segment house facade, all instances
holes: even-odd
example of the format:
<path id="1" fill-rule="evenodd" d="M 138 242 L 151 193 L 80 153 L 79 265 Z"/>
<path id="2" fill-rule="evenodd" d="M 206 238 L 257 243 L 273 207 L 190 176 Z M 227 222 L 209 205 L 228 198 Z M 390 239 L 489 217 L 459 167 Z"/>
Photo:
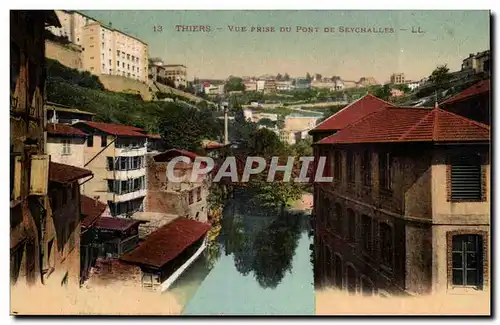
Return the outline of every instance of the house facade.
<path id="1" fill-rule="evenodd" d="M 147 135 L 140 133 L 141 129 L 129 126 L 86 121 L 75 123 L 74 127 L 88 134 L 85 150 L 85 168 L 92 170 L 95 176 L 83 186 L 82 190 L 85 195 L 98 200 L 108 205 L 110 216 L 117 217 L 126 217 L 131 215 L 135 212 L 143 210 L 143 201 L 146 195 L 146 184 L 145 177 L 146 173 L 145 156 L 147 152 Z"/>
<path id="2" fill-rule="evenodd" d="M 10 10 L 10 176 L 10 256 L 11 284 L 26 283 L 30 285 L 41 282 L 44 266 L 40 259 L 46 255 L 45 234 L 42 225 L 47 219 L 45 212 L 50 209 L 48 197 L 49 159 L 45 152 L 45 128 L 43 103 L 44 99 L 45 79 L 43 70 L 45 65 L 45 52 L 44 31 L 47 26 L 61 26 L 53 11 Z"/>
<path id="3" fill-rule="evenodd" d="M 60 163 L 83 168 L 85 164 L 85 159 L 86 134 L 80 130 L 66 124 L 57 124 L 49 123 L 47 126 L 47 154 L 50 155 L 50 160 L 54 162 Z"/>
<path id="4" fill-rule="evenodd" d="M 207 221 L 208 206 L 207 199 L 209 191 L 210 179 L 210 175 L 200 175 L 194 183 L 190 181 L 194 165 L 193 164 L 197 156 L 196 154 L 183 150 L 173 149 L 159 154 L 147 156 L 147 175 L 146 180 L 148 189 L 145 201 L 145 211 L 147 212 L 171 214 L 196 220 L 203 222 Z M 180 182 L 169 181 L 167 177 L 167 165 L 173 159 L 181 156 L 187 157 L 190 161 L 189 163 L 179 162 L 175 165 L 174 172 L 175 176 L 184 179 Z"/>
<path id="5" fill-rule="evenodd" d="M 488 126 L 440 109 L 389 107 L 372 113 L 360 120 L 319 141 L 315 148 L 315 156 L 327 156 L 328 175 L 333 177 L 332 183 L 316 183 L 314 187 L 315 249 L 315 282 L 318 287 L 332 287 L 354 294 L 390 296 L 395 295 L 416 295 L 436 293 L 476 293 L 489 289 L 490 233 L 490 161 L 489 148 L 490 130 Z"/>

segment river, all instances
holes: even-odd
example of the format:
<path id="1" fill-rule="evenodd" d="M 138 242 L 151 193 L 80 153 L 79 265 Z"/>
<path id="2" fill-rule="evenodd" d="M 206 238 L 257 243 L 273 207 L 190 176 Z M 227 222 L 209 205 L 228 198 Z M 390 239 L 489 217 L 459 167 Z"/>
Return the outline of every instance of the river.
<path id="1" fill-rule="evenodd" d="M 204 253 L 178 280 L 170 289 L 182 306 L 184 315 L 315 315 L 315 310 L 312 262 L 310 262 L 312 238 L 310 235 L 309 214 L 304 212 L 291 212 L 280 217 L 275 213 L 265 210 L 243 194 L 230 201 L 224 210 L 220 234 Z"/>

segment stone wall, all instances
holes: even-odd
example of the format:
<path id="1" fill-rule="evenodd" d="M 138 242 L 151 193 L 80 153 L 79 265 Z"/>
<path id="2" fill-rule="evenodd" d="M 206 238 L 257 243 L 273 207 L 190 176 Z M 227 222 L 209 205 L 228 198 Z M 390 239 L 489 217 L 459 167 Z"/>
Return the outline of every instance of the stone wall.
<path id="1" fill-rule="evenodd" d="M 48 58 L 53 59 L 58 61 L 62 64 L 70 68 L 81 70 L 83 69 L 82 56 L 82 50 L 80 46 L 72 44 L 63 45 L 46 39 L 45 44 L 45 56 Z"/>

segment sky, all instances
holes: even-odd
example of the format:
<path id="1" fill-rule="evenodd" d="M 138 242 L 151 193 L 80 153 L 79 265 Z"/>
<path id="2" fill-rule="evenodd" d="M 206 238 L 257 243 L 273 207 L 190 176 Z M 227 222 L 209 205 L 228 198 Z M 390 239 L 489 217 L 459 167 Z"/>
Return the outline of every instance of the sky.
<path id="1" fill-rule="evenodd" d="M 279 10 L 225 11 L 221 10 L 161 11 L 122 10 L 112 11 L 86 10 L 82 12 L 105 23 L 111 22 L 113 27 L 136 36 L 148 44 L 150 57 L 161 57 L 166 64 L 185 64 L 188 68 L 188 77 L 224 79 L 230 75 L 245 76 L 257 76 L 267 74 L 287 73 L 294 77 L 302 77 L 309 73 L 318 73 L 324 76 L 339 76 L 346 80 L 358 80 L 362 77 L 373 77 L 380 83 L 387 81 L 392 73 L 404 73 L 407 80 L 418 80 L 429 75 L 437 65 L 447 64 L 451 71 L 459 70 L 463 59 L 470 54 L 490 49 L 490 24 L 489 11 L 375 11 Z M 393 28 L 393 33 L 365 33 L 345 32 L 346 28 L 366 27 L 378 31 Z M 176 25 L 193 26 L 210 26 L 211 32 L 191 31 L 178 31 Z M 252 32 L 251 27 L 275 27 L 275 32 Z M 229 26 L 247 26 L 247 32 L 230 31 Z M 297 31 L 297 26 L 318 28 L 317 32 Z M 291 32 L 280 32 L 280 27 L 291 27 Z"/>

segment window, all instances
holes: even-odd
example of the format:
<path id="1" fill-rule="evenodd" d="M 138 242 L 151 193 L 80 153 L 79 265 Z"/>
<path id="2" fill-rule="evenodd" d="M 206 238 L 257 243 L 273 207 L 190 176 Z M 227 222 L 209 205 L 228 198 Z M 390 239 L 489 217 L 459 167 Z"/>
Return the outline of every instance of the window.
<path id="1" fill-rule="evenodd" d="M 112 64 L 112 60 L 110 59 L 108 61 L 110 66 Z"/>
<path id="2" fill-rule="evenodd" d="M 122 68 L 125 68 L 125 64 L 126 63 L 122 62 Z"/>
<path id="3" fill-rule="evenodd" d="M 117 61 L 117 65 L 119 68 L 120 65 L 120 61 Z"/>
<path id="4" fill-rule="evenodd" d="M 362 161 L 363 184 L 363 185 L 367 186 L 371 186 L 372 169 L 371 166 L 371 151 L 367 150 L 363 152 Z"/>
<path id="5" fill-rule="evenodd" d="M 200 187 L 198 188 L 197 189 L 197 200 L 198 202 L 202 200 L 201 193 L 201 187 Z"/>
<path id="6" fill-rule="evenodd" d="M 111 157 L 107 157 L 107 168 L 109 171 L 113 171 L 115 166 L 115 158 Z"/>
<path id="7" fill-rule="evenodd" d="M 95 47 L 93 46 L 95 45 L 90 45 L 91 48 Z"/>
<path id="8" fill-rule="evenodd" d="M 338 234 L 341 234 L 342 233 L 341 224 L 343 219 L 342 212 L 342 208 L 340 204 L 339 203 L 335 203 L 334 208 L 334 215 L 333 224 L 334 228 Z"/>
<path id="9" fill-rule="evenodd" d="M 104 42 L 103 43 L 102 41 L 101 46 L 104 47 Z"/>
<path id="10" fill-rule="evenodd" d="M 355 179 L 354 166 L 354 156 L 353 152 L 349 151 L 347 151 L 347 155 L 346 157 L 347 163 L 346 161 L 347 169 L 347 178 L 348 182 L 353 183 L 354 183 Z"/>
<path id="11" fill-rule="evenodd" d="M 127 64 L 127 68 L 129 71 L 130 68 L 130 64 Z"/>
<path id="12" fill-rule="evenodd" d="M 130 60 L 130 54 L 127 54 L 127 60 Z"/>
<path id="13" fill-rule="evenodd" d="M 190 190 L 188 200 L 190 205 L 193 204 L 194 200 L 193 195 L 195 194 L 193 193 L 195 192 L 191 191 Z"/>
<path id="14" fill-rule="evenodd" d="M 90 39 L 91 40 L 93 40 L 95 38 L 91 36 Z"/>
<path id="15" fill-rule="evenodd" d="M 347 209 L 346 217 L 347 229 L 347 235 L 348 239 L 352 242 L 355 242 L 356 238 L 356 217 L 354 211 L 351 209 Z"/>
<path id="16" fill-rule="evenodd" d="M 482 178 L 480 156 L 471 156 L 467 157 L 454 157 L 451 162 L 451 201 L 482 201 Z"/>
<path id="17" fill-rule="evenodd" d="M 349 265 L 346 272 L 347 274 L 346 279 L 347 277 L 347 290 L 350 295 L 356 294 L 356 284 L 357 286 L 356 280 L 357 274 L 356 276 L 356 271 L 353 267 Z"/>
<path id="18" fill-rule="evenodd" d="M 107 145 L 107 136 L 105 135 L 101 135 L 101 147 L 106 147 Z"/>
<path id="19" fill-rule="evenodd" d="M 370 253 L 372 249 L 372 239 L 373 235 L 372 228 L 372 218 L 366 215 L 362 215 L 362 230 L 363 230 L 360 236 L 362 238 L 363 244 L 363 249 L 364 249 L 366 253 Z"/>
<path id="20" fill-rule="evenodd" d="M 341 181 L 342 175 L 342 156 L 340 151 L 335 151 L 334 158 L 334 162 L 335 166 L 334 171 L 334 178 L 337 180 Z"/>
<path id="21" fill-rule="evenodd" d="M 62 139 L 62 155 L 71 155 L 71 141 L 68 139 Z"/>
<path id="22" fill-rule="evenodd" d="M 105 70 L 105 64 L 103 64 L 102 67 L 103 70 Z"/>
<path id="23" fill-rule="evenodd" d="M 93 147 L 93 142 L 94 138 L 92 134 L 89 134 L 87 138 L 87 147 Z"/>
<path id="24" fill-rule="evenodd" d="M 383 153 L 379 154 L 379 169 L 380 187 L 383 189 L 387 190 L 391 190 L 392 189 L 391 168 L 392 157 L 391 157 L 390 153 Z"/>
<path id="25" fill-rule="evenodd" d="M 128 162 L 127 157 L 119 157 L 120 163 L 120 170 L 127 170 L 128 168 Z"/>
<path id="26" fill-rule="evenodd" d="M 392 228 L 389 224 L 385 223 L 380 223 L 379 227 L 380 235 L 380 245 L 381 259 L 384 265 L 388 266 L 392 268 L 393 264 L 394 247 L 393 244 L 393 233 Z"/>
<path id="27" fill-rule="evenodd" d="M 118 58 L 120 55 L 120 50 L 117 50 L 117 54 L 116 54 Z"/>
<path id="28" fill-rule="evenodd" d="M 479 287 L 483 284 L 482 249 L 482 235 L 456 235 L 452 237 L 452 283 L 454 286 L 473 287 Z"/>

